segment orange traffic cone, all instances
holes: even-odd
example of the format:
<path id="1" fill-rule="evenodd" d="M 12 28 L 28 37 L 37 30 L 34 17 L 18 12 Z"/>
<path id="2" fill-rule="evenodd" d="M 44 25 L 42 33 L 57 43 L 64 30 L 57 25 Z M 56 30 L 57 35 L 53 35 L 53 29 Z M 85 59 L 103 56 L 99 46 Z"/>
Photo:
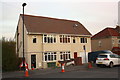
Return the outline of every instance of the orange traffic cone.
<path id="1" fill-rule="evenodd" d="M 32 63 L 32 70 L 34 70 L 34 65 Z"/>
<path id="2" fill-rule="evenodd" d="M 62 63 L 62 71 L 60 72 L 65 72 L 64 67 L 64 63 Z"/>
<path id="3" fill-rule="evenodd" d="M 25 76 L 26 77 L 30 76 L 29 75 L 28 73 L 28 69 L 26 67 Z"/>
<path id="4" fill-rule="evenodd" d="M 88 68 L 92 68 L 92 63 L 90 62 L 88 62 Z"/>

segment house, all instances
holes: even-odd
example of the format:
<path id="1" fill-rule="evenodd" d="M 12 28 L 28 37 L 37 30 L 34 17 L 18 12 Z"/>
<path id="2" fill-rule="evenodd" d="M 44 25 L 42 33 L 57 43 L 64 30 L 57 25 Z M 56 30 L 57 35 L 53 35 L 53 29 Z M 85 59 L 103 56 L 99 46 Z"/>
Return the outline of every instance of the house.
<path id="1" fill-rule="evenodd" d="M 34 67 L 37 68 L 45 68 L 53 66 L 56 66 L 58 63 L 58 61 L 62 61 L 63 59 L 68 60 L 72 58 L 81 57 L 82 57 L 82 63 L 85 63 L 85 52 L 83 48 L 84 45 L 86 49 L 86 55 L 87 57 L 87 53 L 91 51 L 91 35 L 89 31 L 80 23 L 77 21 L 61 19 L 52 18 L 39 16 L 28 15 L 24 15 L 24 43 L 25 59 L 28 64 L 28 66 L 31 70 L 31 65 L 34 64 Z M 16 52 L 18 56 L 22 58 L 23 56 L 23 36 L 22 29 L 23 21 L 22 14 L 20 14 L 20 15 L 16 32 Z"/>
<path id="2" fill-rule="evenodd" d="M 92 51 L 105 50 L 110 50 L 115 53 L 120 55 L 120 26 L 117 25 L 116 28 L 106 28 L 93 36 L 92 39 Z"/>

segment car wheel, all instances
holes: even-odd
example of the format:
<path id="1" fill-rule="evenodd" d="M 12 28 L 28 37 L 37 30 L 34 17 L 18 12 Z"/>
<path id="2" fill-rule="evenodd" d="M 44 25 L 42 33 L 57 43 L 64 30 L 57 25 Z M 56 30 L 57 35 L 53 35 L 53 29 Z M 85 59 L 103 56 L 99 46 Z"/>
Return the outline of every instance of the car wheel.
<path id="1" fill-rule="evenodd" d="M 112 68 L 113 66 L 113 62 L 110 62 L 109 67 Z"/>
<path id="2" fill-rule="evenodd" d="M 99 67 L 101 66 L 97 64 L 97 67 Z"/>

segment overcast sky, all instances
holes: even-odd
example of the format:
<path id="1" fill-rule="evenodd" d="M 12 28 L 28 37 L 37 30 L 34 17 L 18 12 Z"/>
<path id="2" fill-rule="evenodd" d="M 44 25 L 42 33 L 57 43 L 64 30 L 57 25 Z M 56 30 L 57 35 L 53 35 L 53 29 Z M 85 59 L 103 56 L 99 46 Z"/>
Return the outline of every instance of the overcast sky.
<path id="1" fill-rule="evenodd" d="M 74 20 L 78 21 L 84 25 L 93 35 L 97 33 L 103 29 L 107 27 L 110 27 L 115 28 L 116 25 L 118 21 L 118 2 L 119 0 L 1 0 L 0 3 L 0 11 L 3 13 L 0 13 L 0 36 L 4 36 L 8 38 L 13 38 L 15 34 L 16 28 L 17 26 L 20 13 L 22 13 L 22 5 L 23 1 L 25 1 L 27 4 L 27 6 L 25 6 L 25 14 L 40 16 L 50 17 L 62 19 Z"/>

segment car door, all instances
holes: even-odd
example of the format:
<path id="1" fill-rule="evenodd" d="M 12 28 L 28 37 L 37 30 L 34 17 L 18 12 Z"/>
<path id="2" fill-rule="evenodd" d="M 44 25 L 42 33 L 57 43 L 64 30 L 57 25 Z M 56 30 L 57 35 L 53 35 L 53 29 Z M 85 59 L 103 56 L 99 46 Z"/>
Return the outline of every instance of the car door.
<path id="1" fill-rule="evenodd" d="M 110 61 L 112 61 L 114 65 L 118 64 L 118 61 L 114 54 L 110 55 L 110 58 L 111 56 Z"/>
<path id="2" fill-rule="evenodd" d="M 117 65 L 120 64 L 120 59 L 119 55 L 115 54 L 116 62 Z"/>

